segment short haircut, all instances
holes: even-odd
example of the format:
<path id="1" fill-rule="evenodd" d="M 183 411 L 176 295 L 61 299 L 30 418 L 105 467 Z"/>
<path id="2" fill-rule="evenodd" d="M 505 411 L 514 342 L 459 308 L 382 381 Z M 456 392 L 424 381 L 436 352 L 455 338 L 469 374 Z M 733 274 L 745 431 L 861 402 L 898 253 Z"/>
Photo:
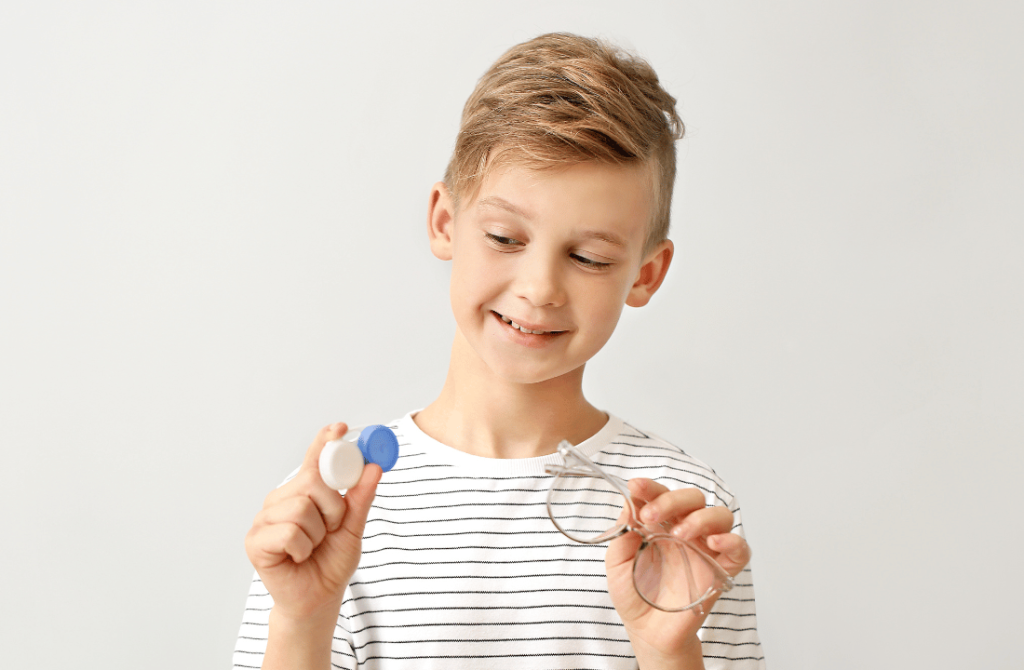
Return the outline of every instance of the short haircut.
<path id="1" fill-rule="evenodd" d="M 444 179 L 457 207 L 475 195 L 487 171 L 502 163 L 540 170 L 587 162 L 645 166 L 650 170 L 653 204 L 645 247 L 645 253 L 667 237 L 676 167 L 675 141 L 683 137 L 684 127 L 675 109 L 676 99 L 663 89 L 653 68 L 643 59 L 600 40 L 564 33 L 549 33 L 510 48 L 481 78 L 464 107 L 461 126 Z"/>

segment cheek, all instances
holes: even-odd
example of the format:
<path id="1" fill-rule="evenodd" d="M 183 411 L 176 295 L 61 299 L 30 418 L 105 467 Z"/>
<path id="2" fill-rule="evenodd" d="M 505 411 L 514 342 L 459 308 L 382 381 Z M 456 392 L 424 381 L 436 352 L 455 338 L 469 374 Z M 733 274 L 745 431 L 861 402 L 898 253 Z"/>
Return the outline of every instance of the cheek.
<path id="1" fill-rule="evenodd" d="M 473 311 L 483 302 L 493 297 L 501 285 L 501 264 L 492 262 L 478 254 L 466 254 L 461 256 L 456 255 L 452 262 L 450 292 L 453 307 L 458 311 Z"/>
<path id="2" fill-rule="evenodd" d="M 601 320 L 606 324 L 606 328 L 609 336 L 616 326 L 621 316 L 628 294 L 630 285 L 626 285 L 619 283 L 614 287 L 610 287 L 605 295 L 608 296 L 603 300 L 598 308 Z"/>
<path id="3" fill-rule="evenodd" d="M 599 316 L 600 321 L 603 325 L 602 331 L 606 340 L 614 330 L 621 315 L 622 307 L 622 303 L 608 304 L 601 312 Z"/>

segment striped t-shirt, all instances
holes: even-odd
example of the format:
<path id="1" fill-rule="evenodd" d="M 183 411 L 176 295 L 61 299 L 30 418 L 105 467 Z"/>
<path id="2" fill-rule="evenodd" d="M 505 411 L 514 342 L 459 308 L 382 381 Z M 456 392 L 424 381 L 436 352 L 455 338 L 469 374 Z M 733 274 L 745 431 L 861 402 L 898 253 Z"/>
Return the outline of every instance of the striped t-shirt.
<path id="1" fill-rule="evenodd" d="M 562 463 L 559 455 L 522 459 L 495 459 L 473 456 L 441 444 L 421 431 L 409 415 L 390 425 L 400 440 L 400 457 L 395 467 L 383 475 L 365 528 L 362 559 L 345 594 L 334 635 L 332 667 L 391 670 L 537 668 L 612 670 L 637 668 L 633 651 L 607 591 L 604 557 L 606 546 L 574 543 L 555 528 L 546 511 L 546 496 L 552 480 L 543 467 Z M 734 513 L 736 533 L 743 533 L 737 501 L 713 470 L 666 441 L 635 428 L 612 416 L 602 430 L 576 447 L 609 472 L 625 479 L 645 476 L 671 488 L 698 487 L 710 505 L 724 505 Z M 718 600 L 700 632 L 706 668 L 749 670 L 765 667 L 757 631 L 752 578 L 749 566 L 735 580 L 735 587 Z M 251 586 L 234 656 L 234 668 L 260 668 L 265 647 L 272 599 L 257 576 Z"/>

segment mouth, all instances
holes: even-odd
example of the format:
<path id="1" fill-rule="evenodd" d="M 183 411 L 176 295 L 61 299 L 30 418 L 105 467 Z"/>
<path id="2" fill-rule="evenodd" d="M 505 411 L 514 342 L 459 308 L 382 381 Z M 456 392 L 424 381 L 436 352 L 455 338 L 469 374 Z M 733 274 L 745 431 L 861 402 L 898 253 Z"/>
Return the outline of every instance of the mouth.
<path id="1" fill-rule="evenodd" d="M 517 323 L 510 318 L 492 310 L 492 313 L 502 321 L 514 329 L 526 334 L 533 335 L 557 335 L 566 332 L 565 330 L 547 330 L 539 329 L 531 324 L 525 325 Z"/>

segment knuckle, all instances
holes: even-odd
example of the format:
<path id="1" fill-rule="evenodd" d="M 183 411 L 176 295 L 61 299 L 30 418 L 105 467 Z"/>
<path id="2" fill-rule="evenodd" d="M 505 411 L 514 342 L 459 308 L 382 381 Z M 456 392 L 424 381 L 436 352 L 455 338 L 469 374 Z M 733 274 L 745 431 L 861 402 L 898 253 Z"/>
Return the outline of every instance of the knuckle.
<path id="1" fill-rule="evenodd" d="M 290 545 L 299 540 L 304 536 L 304 533 L 299 525 L 293 522 L 287 522 L 283 524 L 284 528 L 284 538 L 286 543 Z"/>
<path id="2" fill-rule="evenodd" d="M 255 538 L 255 534 L 257 529 L 254 527 L 249 529 L 245 536 L 244 540 L 244 544 L 247 554 L 251 555 L 251 554 L 256 542 Z"/>
<path id="3" fill-rule="evenodd" d="M 307 496 L 303 496 L 301 497 L 297 497 L 294 502 L 294 510 L 298 518 L 307 517 L 319 514 L 319 509 L 313 500 Z"/>
<path id="4" fill-rule="evenodd" d="M 264 509 L 271 507 L 277 502 L 280 497 L 280 489 L 275 489 L 268 494 L 264 499 L 263 504 Z"/>
<path id="5" fill-rule="evenodd" d="M 299 489 L 304 495 L 319 486 L 322 482 L 318 468 L 310 468 L 302 471 L 296 476 L 295 480 Z"/>

